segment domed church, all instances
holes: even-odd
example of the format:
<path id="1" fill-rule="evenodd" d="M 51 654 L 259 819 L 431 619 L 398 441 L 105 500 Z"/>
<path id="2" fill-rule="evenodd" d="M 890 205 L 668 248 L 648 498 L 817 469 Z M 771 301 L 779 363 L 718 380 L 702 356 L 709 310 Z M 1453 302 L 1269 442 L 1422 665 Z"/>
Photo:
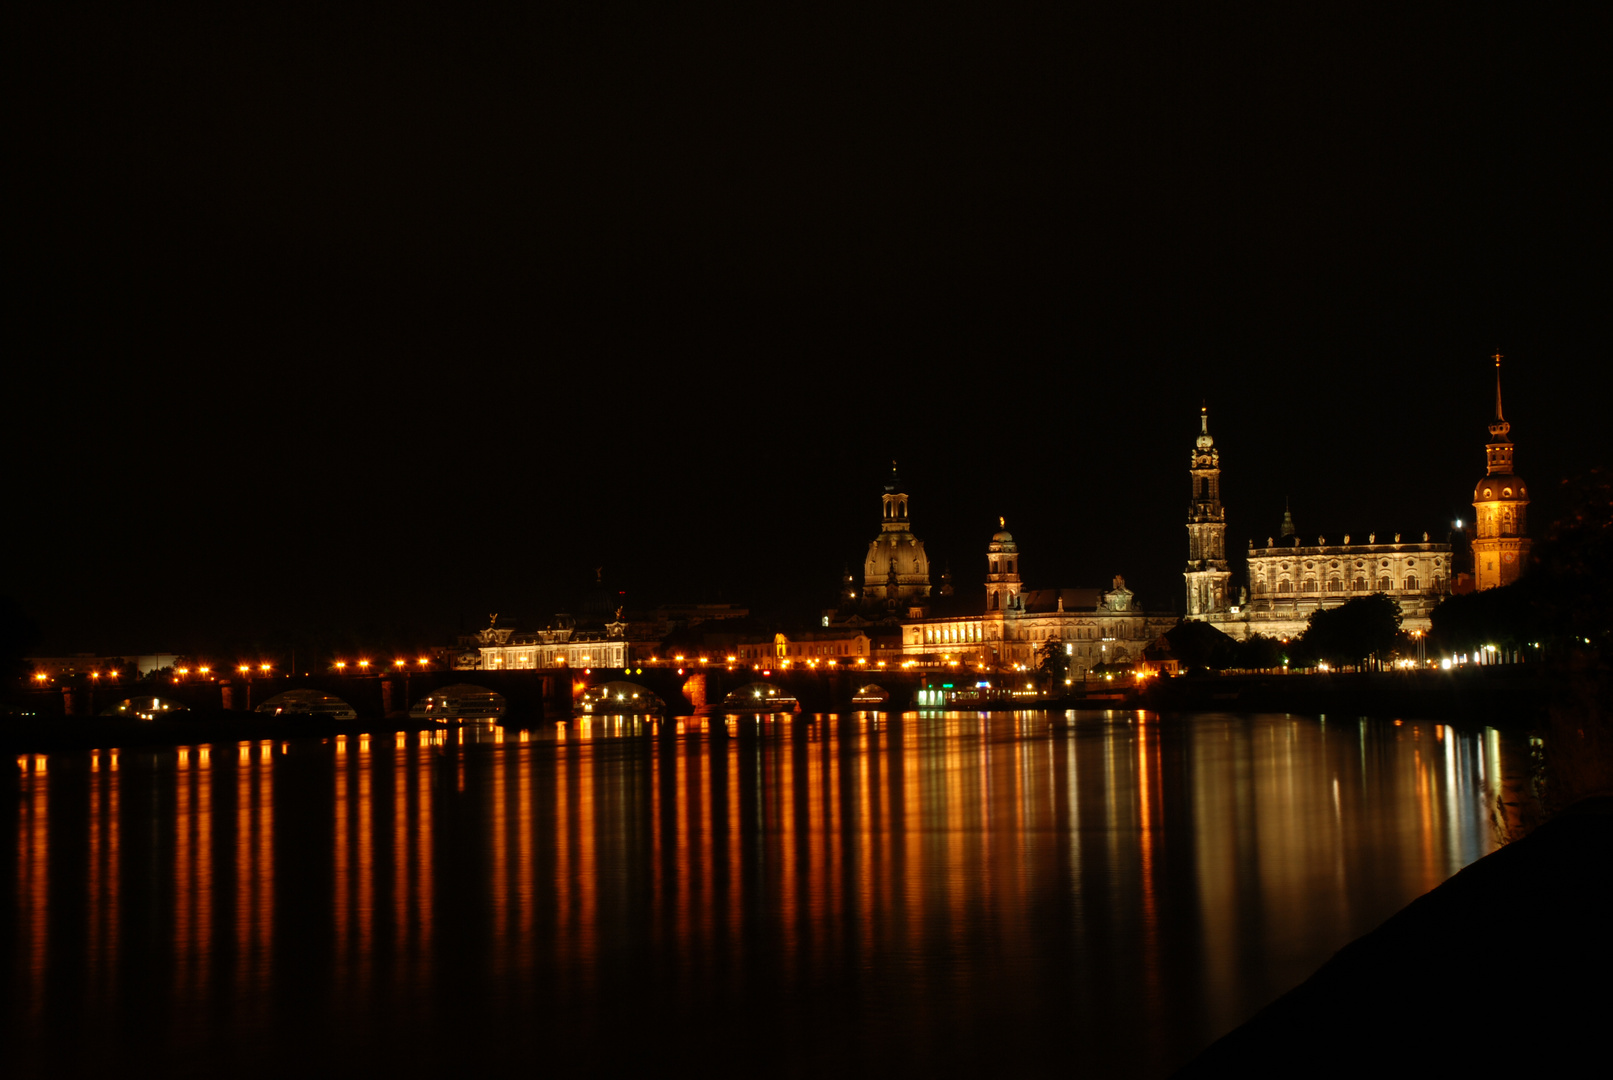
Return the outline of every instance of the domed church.
<path id="1" fill-rule="evenodd" d="M 913 602 L 930 596 L 929 566 L 923 542 L 911 532 L 909 520 L 909 497 L 905 492 L 893 460 L 891 474 L 883 489 L 881 533 L 870 543 L 864 565 L 863 606 L 907 609 Z"/>

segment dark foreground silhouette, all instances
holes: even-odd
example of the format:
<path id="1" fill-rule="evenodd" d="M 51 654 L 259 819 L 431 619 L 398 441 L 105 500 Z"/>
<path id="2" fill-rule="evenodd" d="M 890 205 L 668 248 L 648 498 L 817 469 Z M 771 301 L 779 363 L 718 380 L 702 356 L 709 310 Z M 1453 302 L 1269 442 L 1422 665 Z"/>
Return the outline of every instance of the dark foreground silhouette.
<path id="1" fill-rule="evenodd" d="M 1541 1068 L 1587 1068 L 1587 1075 L 1600 1073 L 1607 1059 L 1605 1024 L 1613 997 L 1608 976 L 1613 960 L 1613 795 L 1584 800 L 1524 838 L 1481 859 L 1345 948 L 1306 981 L 1211 1046 L 1179 1072 L 1178 1076 L 1360 1075 L 1387 1069 L 1402 1076 L 1422 1066 L 1450 1076 L 1501 1065 Z"/>

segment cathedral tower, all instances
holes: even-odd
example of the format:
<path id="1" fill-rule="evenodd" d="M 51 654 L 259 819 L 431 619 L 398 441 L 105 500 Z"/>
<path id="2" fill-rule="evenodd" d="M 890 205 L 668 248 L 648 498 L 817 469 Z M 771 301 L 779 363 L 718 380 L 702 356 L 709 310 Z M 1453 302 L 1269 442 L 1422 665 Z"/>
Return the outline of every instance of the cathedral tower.
<path id="1" fill-rule="evenodd" d="M 904 491 L 893 461 L 891 474 L 883 492 L 881 533 L 870 544 L 864 566 L 864 596 L 867 601 L 890 604 L 930 595 L 930 587 L 927 559 L 923 543 L 911 533 L 908 515 L 908 496 Z"/>
<path id="2" fill-rule="evenodd" d="M 1475 538 L 1472 542 L 1475 588 L 1480 590 L 1511 584 L 1524 570 L 1530 547 L 1526 532 L 1527 491 L 1522 479 L 1513 472 L 1513 445 L 1508 437 L 1511 425 L 1503 417 L 1500 378 L 1501 353 L 1494 356 L 1496 371 L 1496 407 L 1494 420 L 1489 426 L 1491 441 L 1486 445 L 1487 475 L 1476 484 L 1473 503 L 1476 512 Z"/>
<path id="3" fill-rule="evenodd" d="M 1186 581 L 1186 614 L 1188 618 L 1199 618 L 1227 610 L 1230 572 L 1225 553 L 1225 516 L 1219 493 L 1219 456 L 1207 427 L 1207 406 L 1201 409 L 1201 428 L 1191 460 L 1192 494 L 1188 517 L 1189 556 L 1184 574 Z"/>
<path id="4" fill-rule="evenodd" d="M 999 518 L 1000 529 L 993 537 L 988 547 L 987 613 L 1002 612 L 1017 613 L 1022 611 L 1021 582 L 1019 571 L 1017 546 L 1011 534 L 1006 529 L 1004 520 Z"/>

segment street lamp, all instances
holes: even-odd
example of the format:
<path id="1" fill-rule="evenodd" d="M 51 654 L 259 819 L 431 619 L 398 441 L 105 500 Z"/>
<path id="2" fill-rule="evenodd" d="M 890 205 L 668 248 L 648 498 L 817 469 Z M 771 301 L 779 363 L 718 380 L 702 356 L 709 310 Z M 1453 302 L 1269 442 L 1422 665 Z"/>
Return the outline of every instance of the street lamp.
<path id="1" fill-rule="evenodd" d="M 240 664 L 237 671 L 244 676 L 246 692 L 246 711 L 251 711 L 252 667 L 247 664 Z"/>

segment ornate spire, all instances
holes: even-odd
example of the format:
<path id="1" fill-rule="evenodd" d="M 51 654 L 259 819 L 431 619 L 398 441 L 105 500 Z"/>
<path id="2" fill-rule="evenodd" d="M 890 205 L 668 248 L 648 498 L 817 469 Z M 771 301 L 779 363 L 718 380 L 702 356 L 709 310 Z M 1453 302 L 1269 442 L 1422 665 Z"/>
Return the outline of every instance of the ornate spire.
<path id="1" fill-rule="evenodd" d="M 1499 441 L 1505 441 L 1511 425 L 1503 417 L 1500 372 L 1502 356 L 1498 351 L 1493 355 L 1496 371 L 1496 401 L 1495 418 L 1488 430 Z"/>
<path id="2" fill-rule="evenodd" d="M 1291 514 L 1287 497 L 1285 497 L 1285 507 L 1280 534 L 1280 536 L 1284 538 L 1295 535 L 1295 528 Z"/>

